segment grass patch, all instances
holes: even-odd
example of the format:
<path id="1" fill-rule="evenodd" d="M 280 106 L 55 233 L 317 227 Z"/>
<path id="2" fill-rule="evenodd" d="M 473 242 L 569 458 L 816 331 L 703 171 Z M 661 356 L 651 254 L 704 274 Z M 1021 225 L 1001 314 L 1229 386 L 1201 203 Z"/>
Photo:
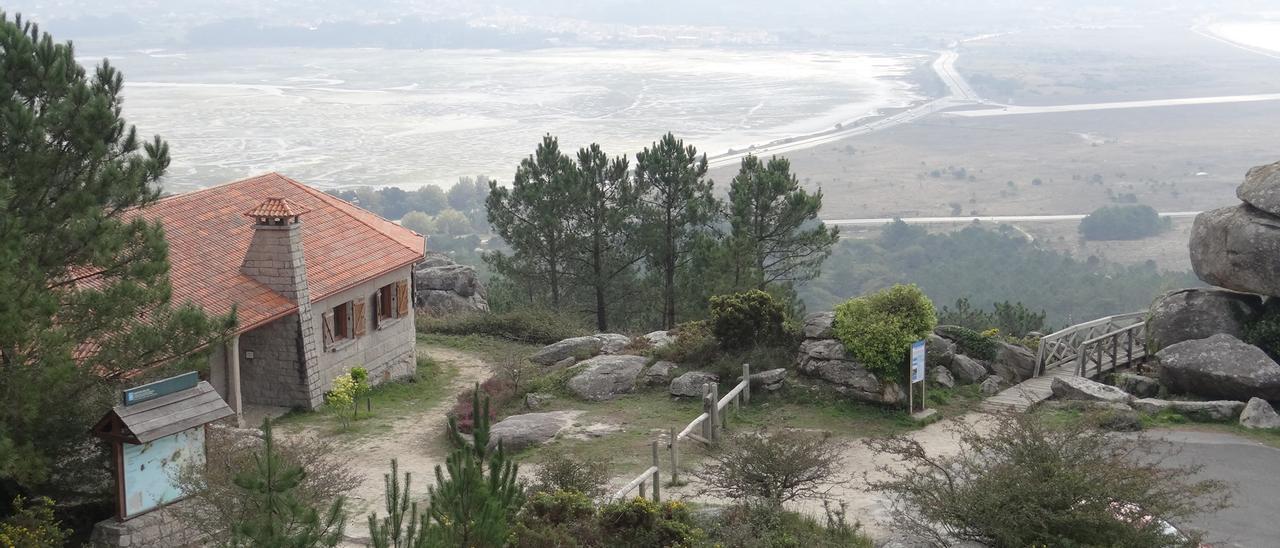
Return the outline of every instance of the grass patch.
<path id="1" fill-rule="evenodd" d="M 456 314 L 441 318 L 434 318 L 424 315 L 417 316 L 417 328 L 419 332 L 450 335 L 482 334 L 503 339 L 531 344 L 547 345 L 567 338 L 589 334 L 588 330 L 579 318 L 570 315 L 538 310 L 523 310 L 499 313 L 484 313 Z"/>
<path id="2" fill-rule="evenodd" d="M 363 399 L 358 403 L 359 413 L 346 429 L 342 428 L 340 419 L 325 407 L 312 411 L 293 411 L 277 420 L 276 425 L 287 430 L 314 428 L 343 440 L 356 439 L 389 431 L 393 423 L 399 419 L 418 413 L 438 404 L 447 396 L 446 391 L 457 372 L 454 366 L 438 362 L 420 353 L 416 372 L 413 376 L 380 384 L 371 389 L 367 401 Z"/>

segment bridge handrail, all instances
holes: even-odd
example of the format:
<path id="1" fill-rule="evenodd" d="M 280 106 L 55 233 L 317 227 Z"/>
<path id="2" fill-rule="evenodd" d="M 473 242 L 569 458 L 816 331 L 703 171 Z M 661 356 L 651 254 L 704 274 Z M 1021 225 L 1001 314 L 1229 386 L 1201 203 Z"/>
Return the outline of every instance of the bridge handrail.
<path id="1" fill-rule="evenodd" d="M 1067 327 L 1041 338 L 1037 351 L 1035 376 L 1041 376 L 1048 367 L 1073 362 L 1088 339 L 1084 341 L 1072 341 L 1072 337 L 1084 333 L 1094 336 L 1095 329 L 1101 326 L 1109 328 L 1093 338 L 1105 337 L 1110 334 L 1122 331 L 1144 323 L 1148 312 L 1144 310 L 1134 312 L 1112 315 Z"/>

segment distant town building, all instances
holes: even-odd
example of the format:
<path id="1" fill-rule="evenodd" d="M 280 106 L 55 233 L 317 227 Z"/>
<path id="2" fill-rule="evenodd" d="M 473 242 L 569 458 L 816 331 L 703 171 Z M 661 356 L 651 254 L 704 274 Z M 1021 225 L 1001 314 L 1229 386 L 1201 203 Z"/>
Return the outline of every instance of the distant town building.
<path id="1" fill-rule="evenodd" d="M 312 409 L 320 405 L 334 378 L 354 367 L 365 367 L 373 383 L 411 374 L 416 366 L 412 266 L 423 259 L 424 237 L 381 217 L 284 176 L 272 173 L 166 198 L 138 212 L 147 219 L 162 222 L 169 247 L 174 302 L 190 301 L 212 314 L 226 314 L 235 307 L 239 322 L 235 335 L 210 355 L 209 382 L 239 415 L 247 404 Z"/>

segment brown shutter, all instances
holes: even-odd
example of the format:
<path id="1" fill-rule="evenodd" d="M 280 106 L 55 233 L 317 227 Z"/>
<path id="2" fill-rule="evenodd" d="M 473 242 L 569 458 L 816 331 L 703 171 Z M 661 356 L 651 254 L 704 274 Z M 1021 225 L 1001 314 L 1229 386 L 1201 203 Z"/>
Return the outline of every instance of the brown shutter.
<path id="1" fill-rule="evenodd" d="M 379 320 L 381 316 L 381 311 L 380 292 L 376 291 L 371 295 L 372 311 L 372 322 L 375 329 L 379 328 Z"/>
<path id="2" fill-rule="evenodd" d="M 365 303 L 357 301 L 353 301 L 354 317 L 354 332 L 357 337 L 365 335 L 366 331 L 366 316 L 365 311 L 366 307 Z"/>
<path id="3" fill-rule="evenodd" d="M 334 325 L 332 313 L 328 311 L 322 313 L 322 326 L 323 340 L 325 348 L 330 347 L 334 342 Z"/>
<path id="4" fill-rule="evenodd" d="M 403 280 L 396 283 L 396 307 L 398 317 L 403 317 L 408 315 L 408 282 Z"/>
<path id="5" fill-rule="evenodd" d="M 354 313 L 353 308 L 354 301 L 345 302 L 346 312 L 346 318 L 347 322 L 346 327 L 346 337 L 349 339 L 354 337 L 354 330 L 353 317 Z"/>

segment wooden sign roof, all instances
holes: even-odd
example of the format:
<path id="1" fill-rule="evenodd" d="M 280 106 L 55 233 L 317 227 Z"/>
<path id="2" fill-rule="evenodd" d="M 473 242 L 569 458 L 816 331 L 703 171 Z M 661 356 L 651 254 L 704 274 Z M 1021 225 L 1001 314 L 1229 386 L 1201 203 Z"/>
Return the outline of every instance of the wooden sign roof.
<path id="1" fill-rule="evenodd" d="M 135 444 L 142 444 L 230 416 L 235 413 L 208 382 L 202 380 L 194 387 L 129 406 L 117 405 L 94 426 L 94 434 L 101 438 Z"/>

